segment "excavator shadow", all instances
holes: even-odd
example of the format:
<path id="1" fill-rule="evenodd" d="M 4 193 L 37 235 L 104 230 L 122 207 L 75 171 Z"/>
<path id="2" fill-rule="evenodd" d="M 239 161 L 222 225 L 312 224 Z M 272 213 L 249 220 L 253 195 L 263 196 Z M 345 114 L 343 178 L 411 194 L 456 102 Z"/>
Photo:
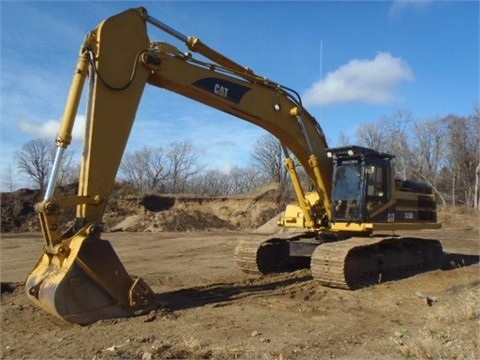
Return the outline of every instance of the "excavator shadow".
<path id="1" fill-rule="evenodd" d="M 441 270 L 450 270 L 458 268 L 472 265 L 480 263 L 480 256 L 478 255 L 465 254 L 455 253 L 449 253 L 445 252 L 443 260 Z"/>
<path id="2" fill-rule="evenodd" d="M 227 305 L 233 301 L 244 298 L 252 298 L 267 295 L 273 291 L 278 291 L 289 286 L 296 284 L 300 284 L 312 280 L 311 275 L 303 275 L 287 279 L 283 278 L 280 280 L 273 274 L 262 279 L 268 279 L 271 275 L 271 281 L 251 284 L 227 283 L 220 283 L 208 285 L 181 289 L 169 292 L 165 292 L 156 294 L 157 303 L 163 308 L 173 311 L 205 306 L 205 305 L 222 306 Z M 441 270 L 446 271 L 480 263 L 480 256 L 467 254 L 453 253 L 444 253 Z"/>
<path id="3" fill-rule="evenodd" d="M 156 294 L 157 303 L 162 307 L 172 311 L 188 309 L 211 304 L 215 306 L 224 306 L 235 300 L 243 298 L 251 298 L 264 295 L 270 292 L 284 288 L 294 284 L 300 284 L 312 280 L 311 275 L 303 275 L 303 276 L 286 279 L 276 280 L 272 275 L 272 281 L 267 283 L 251 284 L 225 283 L 221 283 L 204 286 L 180 289 L 174 291 Z"/>

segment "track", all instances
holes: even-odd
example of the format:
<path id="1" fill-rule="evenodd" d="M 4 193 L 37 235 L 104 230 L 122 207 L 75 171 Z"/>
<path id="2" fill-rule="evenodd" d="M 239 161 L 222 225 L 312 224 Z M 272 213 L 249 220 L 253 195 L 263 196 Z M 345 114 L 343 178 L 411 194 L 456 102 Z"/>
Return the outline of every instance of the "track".
<path id="1" fill-rule="evenodd" d="M 311 262 L 311 270 L 312 276 L 326 286 L 348 289 L 355 289 L 385 281 L 403 278 L 419 273 L 440 268 L 442 263 L 443 253 L 441 244 L 438 240 L 406 237 L 390 237 L 388 238 L 353 238 L 344 241 L 323 244 L 316 249 L 312 255 Z"/>
<path id="2" fill-rule="evenodd" d="M 365 238 L 354 237 L 347 240 L 319 244 L 313 253 L 310 260 L 311 275 L 323 285 L 331 287 L 347 289 L 356 289 L 385 281 L 403 278 L 419 273 L 440 268 L 443 256 L 442 246 L 438 240 L 407 237 L 387 237 Z M 289 257 L 289 250 L 288 241 L 294 239 L 283 239 L 275 238 L 267 240 L 251 239 L 242 240 L 235 250 L 235 261 L 240 269 L 248 273 L 264 274 L 282 271 L 291 271 L 303 267 L 308 267 L 308 258 Z"/>
<path id="3" fill-rule="evenodd" d="M 288 241 L 299 240 L 298 236 L 287 238 L 260 239 L 256 238 L 242 240 L 235 249 L 234 257 L 238 268 L 247 273 L 256 274 L 266 274 L 276 272 L 286 272 L 308 267 L 308 263 L 306 258 L 291 257 L 289 254 L 289 248 Z"/>

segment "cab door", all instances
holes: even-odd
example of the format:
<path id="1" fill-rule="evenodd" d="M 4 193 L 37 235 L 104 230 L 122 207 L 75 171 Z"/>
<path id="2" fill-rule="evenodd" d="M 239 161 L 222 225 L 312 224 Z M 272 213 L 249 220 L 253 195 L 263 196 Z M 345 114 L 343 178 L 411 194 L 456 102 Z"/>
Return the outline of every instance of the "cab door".
<path id="1" fill-rule="evenodd" d="M 389 201 L 390 195 L 390 178 L 389 176 L 390 166 L 386 164 L 377 163 L 379 164 L 370 164 L 365 166 L 365 211 L 367 220 L 383 221 L 388 219 L 384 218 L 385 212 L 383 208 L 385 204 Z"/>

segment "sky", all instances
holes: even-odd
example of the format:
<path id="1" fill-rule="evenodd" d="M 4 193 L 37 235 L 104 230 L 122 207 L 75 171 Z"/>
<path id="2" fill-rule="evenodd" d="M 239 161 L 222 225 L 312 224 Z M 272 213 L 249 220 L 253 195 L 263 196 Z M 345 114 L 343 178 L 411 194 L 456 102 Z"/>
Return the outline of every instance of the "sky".
<path id="1" fill-rule="evenodd" d="M 479 1 L 473 1 L 208 1 L 16 1 L 0 0 L 1 74 L 0 190 L 5 191 L 7 174 L 13 174 L 16 188 L 27 184 L 14 166 L 13 155 L 27 141 L 40 137 L 51 138 L 53 143 L 58 132 L 80 47 L 86 34 L 106 18 L 129 8 L 144 6 L 150 15 L 187 36 L 196 36 L 211 47 L 258 74 L 295 90 L 301 94 L 304 105 L 320 124 L 331 146 L 336 146 L 341 133 L 353 138 L 358 126 L 393 114 L 400 109 L 410 110 L 418 120 L 451 114 L 469 116 L 479 101 Z M 256 126 L 165 90 L 147 86 L 125 151 L 133 151 L 143 147 L 165 146 L 175 141 L 191 141 L 200 159 L 209 168 L 227 172 L 234 166 L 248 166 L 253 145 L 266 132 Z M 77 117 L 71 149 L 77 159 L 80 155 L 85 115 L 85 101 L 81 103 Z M 168 42 L 186 51 L 185 47 L 180 41 L 149 25 L 150 40 Z"/>

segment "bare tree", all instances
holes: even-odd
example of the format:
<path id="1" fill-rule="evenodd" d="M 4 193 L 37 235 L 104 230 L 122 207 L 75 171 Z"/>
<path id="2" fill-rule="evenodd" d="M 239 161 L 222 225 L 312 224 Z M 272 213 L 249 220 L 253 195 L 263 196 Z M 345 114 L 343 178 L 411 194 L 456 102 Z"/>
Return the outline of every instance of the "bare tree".
<path id="1" fill-rule="evenodd" d="M 119 171 L 120 175 L 130 184 L 142 191 L 154 190 L 155 189 L 164 192 L 176 193 L 185 191 L 187 187 L 187 181 L 201 173 L 202 167 L 198 162 L 193 145 L 187 141 L 185 142 L 174 142 L 165 147 L 154 147 L 156 148 L 145 147 L 137 151 L 125 153 L 120 166 Z"/>
<path id="2" fill-rule="evenodd" d="M 52 145 L 50 140 L 40 138 L 38 139 L 31 140 L 23 144 L 22 148 L 14 153 L 14 159 L 20 173 L 24 174 L 28 178 L 33 181 L 36 186 L 41 190 L 45 189 L 46 184 L 49 172 L 52 164 L 51 159 L 51 149 Z"/>
<path id="3" fill-rule="evenodd" d="M 411 146 L 410 154 L 405 154 L 408 168 L 414 177 L 431 186 L 436 195 L 441 201 L 443 205 L 446 205 L 446 199 L 440 190 L 437 185 L 441 169 L 444 164 L 446 145 L 446 130 L 442 123 L 441 119 L 426 120 L 415 124 L 413 134 L 413 140 Z"/>
<path id="4" fill-rule="evenodd" d="M 408 177 L 407 157 L 409 156 L 410 150 L 408 144 L 409 142 L 408 135 L 411 130 L 410 128 L 414 121 L 414 117 L 412 112 L 404 109 L 399 109 L 391 116 L 386 116 L 376 121 L 359 126 L 356 131 L 357 140 L 359 144 L 378 151 L 389 153 L 395 156 L 397 160 L 396 165 L 397 175 L 405 179 Z"/>
<path id="5" fill-rule="evenodd" d="M 192 179 L 189 185 L 189 191 L 193 193 L 202 195 L 215 196 L 230 195 L 232 190 L 232 183 L 230 175 L 217 170 L 211 170 L 198 175 Z"/>
<path id="6" fill-rule="evenodd" d="M 388 149 L 388 136 L 380 120 L 375 122 L 367 123 L 358 126 L 356 130 L 356 135 L 358 144 L 381 152 L 386 152 Z"/>
<path id="7" fill-rule="evenodd" d="M 125 180 L 129 184 L 142 191 L 146 189 L 146 177 L 144 168 L 141 166 L 139 166 L 139 162 L 137 160 L 138 156 L 138 152 L 126 152 L 123 156 L 119 169 L 119 173 Z"/>
<path id="8" fill-rule="evenodd" d="M 342 132 L 340 132 L 338 138 L 338 142 L 339 146 L 345 146 L 352 145 L 351 141 L 350 140 L 349 136 Z"/>
<path id="9" fill-rule="evenodd" d="M 268 180 L 263 173 L 253 166 L 248 167 L 233 167 L 230 172 L 230 176 L 232 184 L 232 194 L 240 194 L 245 193 L 253 189 L 268 183 Z"/>
<path id="10" fill-rule="evenodd" d="M 188 180 L 202 171 L 203 166 L 198 163 L 198 158 L 190 141 L 178 141 L 170 144 L 166 154 L 169 165 L 169 184 L 167 191 L 174 193 L 180 193 L 185 191 L 186 185 Z"/>
<path id="11" fill-rule="evenodd" d="M 12 163 L 10 161 L 7 166 L 4 173 L 2 173 L 2 182 L 8 192 L 10 192 L 14 191 L 15 186 L 14 171 Z"/>
<path id="12" fill-rule="evenodd" d="M 480 176 L 480 163 L 479 163 L 476 168 L 475 177 L 474 200 L 474 207 L 476 210 L 480 210 L 479 192 Z"/>
<path id="13" fill-rule="evenodd" d="M 480 210 L 480 193 L 479 189 L 480 183 L 480 103 L 476 103 L 474 107 L 474 112 L 473 116 L 474 127 L 478 136 L 477 135 L 476 144 L 477 166 L 475 172 L 474 198 L 474 207 L 476 210 Z"/>
<path id="14" fill-rule="evenodd" d="M 55 157 L 56 147 L 52 141 L 41 138 L 37 138 L 29 141 L 23 144 L 22 148 L 14 153 L 14 161 L 19 172 L 25 175 L 30 180 L 42 191 L 45 189 L 49 174 Z M 78 177 L 78 171 L 75 171 L 79 166 L 73 162 L 73 153 L 66 151 L 62 159 L 57 176 L 57 185 L 64 185 L 76 181 Z"/>
<path id="15" fill-rule="evenodd" d="M 282 189 L 286 189 L 288 184 L 288 173 L 286 168 L 282 146 L 279 140 L 271 134 L 266 134 L 258 139 L 254 146 L 251 156 L 254 166 L 263 173 L 269 182 L 276 182 L 280 185 Z"/>
<path id="16" fill-rule="evenodd" d="M 252 166 L 248 167 L 238 167 L 234 166 L 230 171 L 226 172 L 215 170 L 211 170 L 198 174 L 188 182 L 187 190 L 192 193 L 203 195 L 218 196 L 235 195 L 245 193 L 268 183 L 267 179 L 263 176 L 261 172 Z"/>
<path id="17" fill-rule="evenodd" d="M 451 182 L 452 202 L 455 206 L 460 201 L 470 207 L 474 206 L 476 170 L 480 161 L 479 139 L 480 121 L 478 117 L 474 116 L 467 117 L 454 115 L 448 115 L 444 120 L 448 130 L 448 145 L 447 149 L 448 153 L 448 167 L 452 178 Z"/>
<path id="18" fill-rule="evenodd" d="M 168 179 L 168 172 L 165 151 L 163 147 L 150 148 L 145 146 L 141 149 L 124 155 L 122 162 L 119 169 L 120 174 L 124 176 L 127 182 L 141 190 L 146 191 L 156 189 L 162 190 L 162 183 Z"/>
<path id="19" fill-rule="evenodd" d="M 409 110 L 403 109 L 398 109 L 392 116 L 383 118 L 382 121 L 383 126 L 382 127 L 387 135 L 387 152 L 396 156 L 396 165 L 397 175 L 405 180 L 411 177 L 411 173 L 409 172 L 408 159 L 411 153 L 409 146 L 409 134 L 412 132 L 411 127 L 415 121 L 413 113 Z"/>

